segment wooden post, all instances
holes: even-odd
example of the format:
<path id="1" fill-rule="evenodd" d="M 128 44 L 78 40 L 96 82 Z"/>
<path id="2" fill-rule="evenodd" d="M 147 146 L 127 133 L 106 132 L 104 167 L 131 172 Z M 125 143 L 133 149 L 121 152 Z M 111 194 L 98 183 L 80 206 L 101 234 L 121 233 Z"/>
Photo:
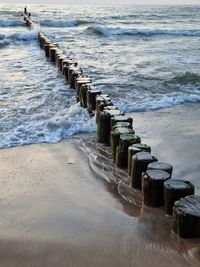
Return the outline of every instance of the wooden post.
<path id="1" fill-rule="evenodd" d="M 168 172 L 160 170 L 147 170 L 146 172 L 142 173 L 142 196 L 143 204 L 147 206 L 154 207 L 159 207 L 164 205 L 164 194 L 163 190 L 164 186 L 164 182 L 169 179 L 170 179 L 170 175 Z"/>
<path id="2" fill-rule="evenodd" d="M 159 162 L 154 162 L 149 164 L 148 166 L 148 170 L 162 170 L 168 172 L 170 174 L 170 178 L 172 175 L 173 167 L 172 165 L 168 163 L 161 162 L 157 161 Z"/>
<path id="3" fill-rule="evenodd" d="M 119 144 L 120 136 L 124 134 L 133 134 L 135 133 L 134 130 L 128 127 L 115 127 L 114 125 L 113 130 L 114 131 L 111 131 L 110 137 L 110 141 L 112 153 L 112 157 L 115 162 L 116 160 L 116 151 L 117 147 Z"/>
<path id="4" fill-rule="evenodd" d="M 57 49 L 59 50 L 56 50 L 55 59 L 56 66 L 59 68 L 60 67 L 59 60 L 60 58 L 65 57 L 66 57 L 66 55 L 61 49 Z"/>
<path id="5" fill-rule="evenodd" d="M 104 108 L 109 105 L 113 105 L 111 101 L 111 97 L 110 99 L 109 95 L 105 94 L 101 94 L 101 95 L 96 97 L 96 123 L 98 124 L 100 114 L 101 110 L 102 112 Z"/>
<path id="6" fill-rule="evenodd" d="M 116 149 L 116 165 L 121 168 L 127 168 L 128 164 L 128 147 L 134 144 L 138 143 L 142 142 L 141 141 L 140 137 L 136 135 L 133 133 L 126 133 L 121 135 L 119 140 L 119 144 Z"/>
<path id="7" fill-rule="evenodd" d="M 50 42 L 46 42 L 44 46 L 45 54 L 46 57 L 50 57 L 50 48 L 54 47 L 58 48 L 60 46 L 58 44 L 54 43 L 53 43 L 49 41 Z"/>
<path id="8" fill-rule="evenodd" d="M 51 47 L 50 50 L 50 61 L 54 63 L 55 63 L 56 57 L 56 50 L 59 48 L 55 47 Z"/>
<path id="9" fill-rule="evenodd" d="M 131 126 L 133 122 L 133 119 L 131 117 L 124 115 L 125 116 L 119 115 L 121 116 L 114 116 L 111 120 L 111 131 L 113 127 L 116 123 L 121 122 L 128 122 Z"/>
<path id="10" fill-rule="evenodd" d="M 63 71 L 67 82 L 69 83 L 69 68 L 73 67 L 77 68 L 78 64 L 77 62 L 73 61 L 66 63 L 63 67 Z"/>
<path id="11" fill-rule="evenodd" d="M 128 151 L 128 175 L 131 176 L 132 166 L 132 159 L 133 155 L 134 155 L 139 152 L 147 152 L 151 153 L 151 147 L 146 145 L 147 144 L 143 144 L 139 143 L 138 144 L 134 144 L 131 146 L 129 146 Z"/>
<path id="12" fill-rule="evenodd" d="M 57 58 L 57 64 L 58 70 L 62 72 L 62 64 L 63 60 L 65 60 L 69 58 L 64 54 L 60 54 L 62 55 L 58 55 Z"/>
<path id="13" fill-rule="evenodd" d="M 84 85 L 88 85 L 88 86 L 92 85 L 92 79 L 90 78 L 82 78 L 84 79 L 80 78 L 77 78 L 75 82 L 76 98 L 77 102 L 81 101 L 80 100 L 81 95 L 81 91 L 80 91 L 82 86 Z"/>
<path id="14" fill-rule="evenodd" d="M 63 75 L 66 75 L 66 71 L 65 73 L 64 68 L 69 66 L 72 65 L 76 67 L 78 66 L 78 62 L 74 60 L 69 57 L 68 57 L 62 61 L 62 71 Z M 68 68 L 66 68 L 67 70 L 68 73 Z"/>
<path id="15" fill-rule="evenodd" d="M 136 153 L 132 158 L 132 163 L 131 180 L 131 184 L 133 188 L 137 189 L 141 189 L 141 176 L 143 172 L 146 172 L 148 165 L 149 164 L 152 162 L 157 161 L 157 159 L 148 152 L 138 152 L 140 153 Z"/>
<path id="16" fill-rule="evenodd" d="M 126 128 L 133 129 L 132 125 L 128 122 L 118 122 L 112 127 L 112 131 L 113 131 L 117 128 L 122 127 Z"/>
<path id="17" fill-rule="evenodd" d="M 100 90 L 96 90 L 94 86 L 90 86 L 90 90 L 87 91 L 87 109 L 90 114 L 94 111 L 96 110 L 96 96 L 101 94 L 101 91 Z"/>
<path id="18" fill-rule="evenodd" d="M 50 42 L 52 41 L 48 38 L 49 37 L 43 36 L 41 39 L 41 48 L 44 49 L 45 44 L 49 43 Z"/>
<path id="19" fill-rule="evenodd" d="M 103 143 L 109 145 L 110 143 L 110 120 L 112 116 L 116 115 L 120 115 L 122 113 L 118 110 L 106 110 L 108 111 L 104 111 L 100 112 L 99 120 L 97 124 L 97 134 L 98 142 Z"/>
<path id="20" fill-rule="evenodd" d="M 172 230 L 182 238 L 200 238 L 200 196 L 192 195 L 188 196 L 185 196 L 187 197 L 180 199 L 180 201 L 175 202 L 173 210 L 172 229 Z"/>
<path id="21" fill-rule="evenodd" d="M 182 198 L 183 198 L 188 195 L 193 195 L 194 193 L 194 186 L 190 181 L 186 181 L 178 179 L 170 179 L 170 180 L 165 182 L 164 185 L 164 204 L 166 213 L 170 215 L 172 214 L 174 203 Z"/>
<path id="22" fill-rule="evenodd" d="M 73 66 L 70 66 L 68 69 L 68 83 L 71 84 L 72 82 L 72 73 L 75 71 L 80 71 L 81 73 L 81 68 Z"/>
<path id="23" fill-rule="evenodd" d="M 80 102 L 80 105 L 84 108 L 88 107 L 87 106 L 87 91 L 90 90 L 91 90 L 91 88 L 89 84 L 82 84 L 80 88 L 79 98 Z"/>
<path id="24" fill-rule="evenodd" d="M 75 89 L 75 83 L 77 78 L 81 78 L 82 76 L 82 70 L 81 69 L 79 70 L 73 70 L 71 74 L 70 87 L 70 88 Z"/>

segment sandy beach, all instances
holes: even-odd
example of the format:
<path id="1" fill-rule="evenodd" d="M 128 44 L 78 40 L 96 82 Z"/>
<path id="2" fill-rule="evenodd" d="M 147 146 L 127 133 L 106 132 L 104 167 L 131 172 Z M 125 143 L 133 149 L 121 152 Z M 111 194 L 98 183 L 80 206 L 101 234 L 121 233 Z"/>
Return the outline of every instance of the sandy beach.
<path id="1" fill-rule="evenodd" d="M 170 218 L 166 217 L 162 209 L 153 209 L 135 206 L 124 200 L 118 193 L 116 184 L 101 179 L 101 171 L 95 173 L 91 168 L 87 154 L 80 147 L 80 140 L 73 139 L 54 144 L 40 144 L 1 150 L 0 157 L 1 166 L 0 181 L 0 208 L 1 212 L 0 231 L 0 266 L 71 266 L 76 267 L 111 266 L 167 266 L 199 266 L 199 250 L 198 246 L 199 240 L 188 240 L 180 239 L 170 231 Z M 172 109 L 147 113 L 134 113 L 134 124 L 137 132 L 143 140 L 152 146 L 153 153 L 161 159 L 171 162 L 174 166 L 176 176 L 190 179 L 196 186 L 196 192 L 199 193 L 198 171 L 199 147 L 198 139 L 200 128 L 197 124 L 199 116 L 193 117 L 193 121 L 189 120 L 196 106 L 189 105 Z"/>

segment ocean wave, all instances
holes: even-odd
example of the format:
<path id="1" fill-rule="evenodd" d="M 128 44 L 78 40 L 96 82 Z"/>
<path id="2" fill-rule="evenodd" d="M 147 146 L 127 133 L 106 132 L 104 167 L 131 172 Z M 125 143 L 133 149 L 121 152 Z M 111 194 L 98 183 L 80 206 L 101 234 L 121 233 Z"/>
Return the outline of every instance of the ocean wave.
<path id="1" fill-rule="evenodd" d="M 122 103 L 119 105 L 117 105 L 120 110 L 124 112 L 138 112 L 155 110 L 159 109 L 172 107 L 178 105 L 186 103 L 191 103 L 200 102 L 200 95 L 194 94 L 187 94 L 177 95 L 173 94 L 171 95 L 167 95 L 160 99 L 155 100 L 153 99 L 149 99 L 148 101 L 141 103 L 136 103 L 132 104 L 128 103 Z"/>
<path id="2" fill-rule="evenodd" d="M 7 124 L 8 119 L 9 119 L 9 125 L 11 125 L 13 121 L 13 130 L 8 132 L 0 133 L 1 139 L 0 148 L 19 146 L 37 143 L 56 143 L 62 140 L 75 134 L 81 133 L 92 132 L 96 130 L 96 126 L 95 124 L 94 117 L 90 117 L 86 109 L 81 108 L 79 104 L 72 105 L 66 112 L 57 113 L 53 116 L 47 113 L 43 114 L 44 113 L 29 115 L 21 115 L 19 118 L 3 118 L 0 122 L 2 127 Z M 17 125 L 14 125 L 16 122 L 17 120 Z"/>
<path id="3" fill-rule="evenodd" d="M 190 72 L 185 72 L 185 73 L 178 75 L 173 78 L 169 81 L 165 82 L 168 83 L 168 82 L 170 83 L 187 84 L 195 84 L 200 83 L 200 75 Z"/>
<path id="4" fill-rule="evenodd" d="M 24 32 L 20 32 L 5 34 L 0 34 L 0 48 L 4 48 L 3 47 L 13 43 L 17 44 L 23 42 L 28 42 L 37 41 L 38 39 L 37 35 L 37 31 L 26 31 Z"/>
<path id="5" fill-rule="evenodd" d="M 24 26 L 24 22 L 19 20 L 0 20 L 0 27 L 15 27 Z"/>
<path id="6" fill-rule="evenodd" d="M 146 36 L 165 35 L 184 36 L 200 36 L 200 30 L 183 30 L 163 29 L 138 29 L 126 28 L 116 27 L 96 26 L 92 26 L 87 28 L 88 31 L 91 31 L 96 34 L 105 36 L 120 35 L 142 35 Z"/>
<path id="7" fill-rule="evenodd" d="M 89 23 L 88 21 L 80 20 L 76 20 L 70 19 L 72 20 L 42 20 L 39 22 L 41 26 L 46 27 L 69 27 L 78 26 L 80 25 Z"/>

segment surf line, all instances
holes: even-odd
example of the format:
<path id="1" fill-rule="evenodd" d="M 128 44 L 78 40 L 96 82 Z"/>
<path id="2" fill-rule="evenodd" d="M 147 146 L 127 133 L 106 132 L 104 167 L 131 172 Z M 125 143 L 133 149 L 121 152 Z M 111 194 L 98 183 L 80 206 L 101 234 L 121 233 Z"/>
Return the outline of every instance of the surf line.
<path id="1" fill-rule="evenodd" d="M 57 66 L 59 71 L 62 73 L 70 87 L 75 90 L 77 102 L 79 102 L 81 107 L 86 108 L 91 115 L 95 115 L 97 127 L 97 140 L 98 142 L 111 147 L 112 155 L 113 160 L 119 168 L 127 168 L 130 181 L 130 186 L 132 190 L 139 190 L 141 193 L 143 205 L 150 207 L 164 207 L 167 214 L 172 216 L 172 230 L 182 238 L 195 238 L 200 237 L 200 196 L 194 195 L 195 191 L 194 185 L 190 182 L 172 178 L 173 167 L 170 163 L 159 162 L 157 158 L 151 154 L 151 148 L 146 144 L 141 143 L 141 138 L 135 134 L 133 127 L 133 119 L 120 111 L 113 103 L 108 94 L 103 94 L 100 90 L 96 89 L 92 82 L 92 78 L 83 72 L 77 61 L 60 49 L 59 44 L 52 41 L 44 32 L 40 31 L 38 35 L 40 46 L 45 52 L 46 57 Z M 26 26 L 32 29 L 33 23 L 25 6 L 23 15 Z"/>

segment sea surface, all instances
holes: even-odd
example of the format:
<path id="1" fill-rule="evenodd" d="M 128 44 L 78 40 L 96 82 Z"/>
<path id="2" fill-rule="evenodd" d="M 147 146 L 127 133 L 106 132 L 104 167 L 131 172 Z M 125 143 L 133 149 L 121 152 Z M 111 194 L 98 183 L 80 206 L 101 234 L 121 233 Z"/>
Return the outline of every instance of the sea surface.
<path id="1" fill-rule="evenodd" d="M 0 4 L 0 148 L 46 142 L 53 143 L 82 132 L 93 132 L 96 128 L 94 119 L 76 103 L 74 91 L 65 84 L 65 80 L 57 71 L 56 67 L 46 60 L 44 53 L 39 47 L 37 35 L 40 30 L 44 31 L 49 37 L 59 43 L 60 47 L 78 61 L 85 74 L 90 75 L 93 79 L 95 86 L 103 92 L 108 93 L 119 109 L 125 112 L 147 112 L 174 106 L 200 102 L 200 6 L 79 6 L 45 5 L 30 5 L 27 9 L 31 12 L 35 27 L 31 31 L 25 27 L 21 16 L 24 6 L 20 4 Z"/>

